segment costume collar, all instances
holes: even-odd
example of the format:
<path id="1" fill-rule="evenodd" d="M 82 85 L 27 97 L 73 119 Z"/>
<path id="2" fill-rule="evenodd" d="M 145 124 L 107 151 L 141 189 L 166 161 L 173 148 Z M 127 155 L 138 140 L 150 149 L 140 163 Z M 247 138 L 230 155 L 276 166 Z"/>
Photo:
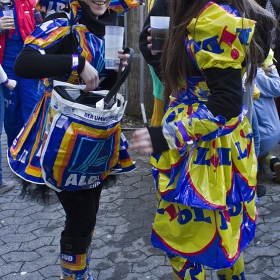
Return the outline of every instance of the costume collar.
<path id="1" fill-rule="evenodd" d="M 105 13 L 97 18 L 95 18 L 91 12 L 90 8 L 84 1 L 80 0 L 77 1 L 73 0 L 75 1 L 71 1 L 71 14 L 72 14 L 71 18 L 73 19 L 72 24 L 76 24 L 78 22 L 86 26 L 89 30 L 92 33 L 98 37 L 101 38 L 105 35 L 105 26 L 108 25 L 116 25 L 117 13 L 115 11 L 107 9 Z"/>

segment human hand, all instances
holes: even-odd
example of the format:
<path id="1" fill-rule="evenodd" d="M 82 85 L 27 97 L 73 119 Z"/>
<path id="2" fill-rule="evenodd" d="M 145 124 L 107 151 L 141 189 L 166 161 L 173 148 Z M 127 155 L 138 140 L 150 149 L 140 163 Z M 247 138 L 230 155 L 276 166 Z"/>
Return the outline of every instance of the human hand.
<path id="1" fill-rule="evenodd" d="M 152 38 L 153 37 L 149 36 L 147 38 L 148 43 L 149 42 L 147 46 L 150 50 L 151 48 L 152 50 L 153 45 L 152 44 Z M 151 50 L 151 53 L 152 55 L 156 55 L 160 52 L 154 51 L 153 51 Z M 150 29 L 149 27 L 148 32 L 151 33 L 151 28 Z"/>
<path id="2" fill-rule="evenodd" d="M 0 18 L 0 30 L 7 30 L 14 29 L 14 19 L 11 17 L 4 16 Z"/>
<path id="3" fill-rule="evenodd" d="M 123 64 L 122 62 L 123 67 L 122 68 L 122 72 L 123 72 L 125 68 L 128 64 L 127 61 L 129 60 L 130 56 L 130 54 L 123 54 L 123 50 L 119 50 L 118 53 L 119 53 L 118 58 L 122 60 Z M 119 66 L 120 65 L 120 61 L 117 61 L 116 64 L 117 65 Z M 114 70 L 117 71 L 118 71 L 118 69 Z"/>
<path id="4" fill-rule="evenodd" d="M 93 90 L 97 88 L 99 83 L 99 77 L 98 72 L 87 60 L 85 64 L 85 65 L 82 72 L 81 71 L 80 77 L 82 78 L 86 85 L 85 89 L 82 91 L 87 92 Z"/>
<path id="5" fill-rule="evenodd" d="M 266 76 L 270 77 L 271 76 L 270 67 L 261 67 L 263 71 L 264 71 Z"/>
<path id="6" fill-rule="evenodd" d="M 10 79 L 9 79 L 7 84 L 4 85 L 7 87 L 11 90 L 12 90 L 16 87 L 17 81 Z"/>
<path id="7" fill-rule="evenodd" d="M 144 155 L 148 155 L 154 152 L 153 151 L 153 150 L 151 138 L 147 128 L 144 128 L 137 130 L 133 133 L 133 137 L 132 141 L 129 145 L 129 148 L 137 150 L 137 152 Z"/>

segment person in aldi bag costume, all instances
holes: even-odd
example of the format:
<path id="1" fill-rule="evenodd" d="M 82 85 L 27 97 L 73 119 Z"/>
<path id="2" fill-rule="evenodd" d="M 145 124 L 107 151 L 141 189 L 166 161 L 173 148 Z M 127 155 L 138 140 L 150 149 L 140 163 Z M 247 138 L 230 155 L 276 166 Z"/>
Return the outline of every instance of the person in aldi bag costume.
<path id="1" fill-rule="evenodd" d="M 151 237 L 153 245 L 165 251 L 173 268 L 174 279 L 206 279 L 204 266 L 216 269 L 219 279 L 244 279 L 244 261 L 242 252 L 254 237 L 257 217 L 256 202 L 256 186 L 257 160 L 254 149 L 252 130 L 246 116 L 247 109 L 242 103 L 242 78 L 246 65 L 251 64 L 248 80 L 249 84 L 253 79 L 257 63 L 267 56 L 269 48 L 265 45 L 257 45 L 267 38 L 260 36 L 261 27 L 267 28 L 268 35 L 275 21 L 252 0 L 222 1 L 192 0 L 170 0 L 171 16 L 170 32 L 161 57 L 161 63 L 165 98 L 169 98 L 169 104 L 160 127 L 152 127 L 134 131 L 132 148 L 143 154 L 152 153 L 150 160 L 157 192 L 157 208 Z"/>
<path id="2" fill-rule="evenodd" d="M 72 0 L 68 8 L 60 12 L 49 13 L 44 20 L 25 41 L 25 45 L 17 59 L 14 67 L 16 75 L 27 78 L 45 78 L 44 97 L 33 111 L 33 115 L 17 138 L 10 151 L 10 166 L 23 177 L 34 182 L 43 183 L 40 158 L 44 137 L 40 137 L 50 131 L 48 118 L 52 118 L 52 111 L 48 112 L 53 84 L 53 78 L 73 84 L 78 84 L 81 78 L 86 85 L 85 92 L 97 89 L 110 90 L 117 80 L 117 71 L 105 69 L 104 56 L 104 37 L 106 25 L 116 25 L 117 12 L 108 9 L 111 0 L 92 1 L 88 0 L 78 1 Z M 91 250 L 90 246 L 99 206 L 99 201 L 103 183 L 111 170 L 105 170 L 100 176 L 96 176 L 95 181 L 78 183 L 73 180 L 69 184 L 53 186 L 48 182 L 45 183 L 54 189 L 66 213 L 66 221 L 64 230 L 61 234 L 60 249 L 60 257 L 63 279 L 93 279 L 89 272 L 89 265 Z M 113 143 L 119 147 L 119 160 L 122 164 L 118 167 L 119 171 L 132 171 L 135 167 L 126 151 L 127 144 L 123 136 L 118 135 L 118 140 Z M 123 66 L 127 66 L 128 55 L 119 50 L 119 58 L 123 60 Z M 64 141 L 58 149 L 51 150 L 46 156 L 53 155 L 70 143 Z M 84 159 L 93 151 L 87 151 L 84 155 Z M 79 152 L 74 149 L 72 155 Z M 76 130 L 71 133 L 76 137 Z M 62 170 L 54 170 L 53 172 L 59 172 Z M 108 155 L 103 154 L 102 159 Z M 20 144 L 24 148 L 19 148 Z M 28 153 L 23 152 L 28 149 Z"/>

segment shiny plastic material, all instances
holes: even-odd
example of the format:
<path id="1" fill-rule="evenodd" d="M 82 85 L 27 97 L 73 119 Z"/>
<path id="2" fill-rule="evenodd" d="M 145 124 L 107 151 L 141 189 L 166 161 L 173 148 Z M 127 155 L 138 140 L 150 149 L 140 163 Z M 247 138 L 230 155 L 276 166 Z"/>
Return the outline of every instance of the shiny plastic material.
<path id="1" fill-rule="evenodd" d="M 144 5 L 144 0 L 111 0 L 110 7 L 110 8 L 114 10 L 119 14 L 117 15 L 121 15 L 123 14 L 129 10 L 133 8 L 137 7 L 141 5 Z"/>
<path id="2" fill-rule="evenodd" d="M 116 11 L 117 12 L 119 16 L 125 13 L 131 9 L 137 7 L 141 5 L 145 5 L 143 0 L 111 0 L 110 7 L 111 9 Z M 68 5 L 69 1 L 67 0 L 56 0 L 52 1 L 48 0 L 39 0 L 36 5 L 36 8 L 41 11 L 48 13 L 52 11 L 58 12 L 60 11 Z"/>
<path id="3" fill-rule="evenodd" d="M 209 2 L 198 16 L 187 27 L 188 32 L 185 41 L 186 50 L 203 76 L 191 77 L 182 77 L 182 88 L 172 97 L 162 122 L 163 132 L 170 149 L 160 154 L 150 156 L 158 197 L 157 210 L 152 233 L 152 244 L 170 254 L 187 259 L 191 262 L 205 265 L 214 269 L 220 269 L 232 267 L 239 257 L 242 251 L 250 243 L 255 233 L 257 213 L 256 206 L 256 187 L 257 163 L 254 147 L 252 130 L 246 116 L 247 109 L 244 105 L 238 117 L 227 120 L 222 116 L 213 116 L 206 105 L 211 94 L 202 70 L 214 67 L 222 69 L 229 68 L 240 69 L 240 81 L 242 74 L 242 64 L 245 58 L 254 29 L 254 22 L 245 18 L 239 17 L 237 12 L 230 7 Z"/>
<path id="4" fill-rule="evenodd" d="M 65 189 L 69 191 L 92 188 L 98 186 L 108 175 L 113 167 L 117 165 L 120 156 L 121 130 L 120 124 L 124 111 L 124 98 L 118 93 L 115 102 L 111 109 L 103 110 L 104 104 L 103 98 L 97 102 L 95 108 L 69 101 L 61 97 L 56 91 L 56 86 L 53 91 L 50 105 L 54 112 L 55 112 L 41 156 L 41 163 L 44 180 L 48 186 L 58 191 Z M 70 90 L 71 85 L 68 84 L 68 93 Z M 130 159 L 130 167 L 134 166 Z M 108 93 L 105 90 L 103 97 Z"/>

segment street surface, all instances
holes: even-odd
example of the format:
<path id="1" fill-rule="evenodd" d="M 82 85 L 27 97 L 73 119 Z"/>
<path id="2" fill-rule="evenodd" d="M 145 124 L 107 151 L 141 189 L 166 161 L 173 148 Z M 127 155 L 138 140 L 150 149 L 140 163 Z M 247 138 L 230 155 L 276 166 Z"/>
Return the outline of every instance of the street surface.
<path id="1" fill-rule="evenodd" d="M 94 238 L 91 266 L 93 276 L 97 280 L 172 280 L 170 265 L 163 252 L 152 247 L 150 242 L 151 228 L 155 211 L 155 192 L 148 157 L 131 152 L 132 157 L 136 162 L 138 169 L 126 175 L 120 176 L 114 186 L 103 190 Z M 59 255 L 59 241 L 64 222 L 64 212 L 53 191 L 49 192 L 48 201 L 43 202 L 40 190 L 35 186 L 30 187 L 23 193 L 19 178 L 14 175 L 9 168 L 5 157 L 7 147 L 5 135 L 2 135 L 3 165 L 3 178 L 13 189 L 3 194 L 0 188 L 0 280 L 58 280 L 60 274 Z M 275 184 L 272 179 L 273 175 L 267 167 L 260 171 L 259 182 L 267 187 L 267 194 L 261 198 L 258 204 L 259 215 L 256 236 L 253 242 L 245 251 L 246 270 L 245 270 L 246 280 L 263 280 L 280 279 L 280 184 Z M 215 272 L 207 269 L 207 280 L 217 280 Z M 274 150 L 274 154 L 280 156 L 280 144 Z"/>

